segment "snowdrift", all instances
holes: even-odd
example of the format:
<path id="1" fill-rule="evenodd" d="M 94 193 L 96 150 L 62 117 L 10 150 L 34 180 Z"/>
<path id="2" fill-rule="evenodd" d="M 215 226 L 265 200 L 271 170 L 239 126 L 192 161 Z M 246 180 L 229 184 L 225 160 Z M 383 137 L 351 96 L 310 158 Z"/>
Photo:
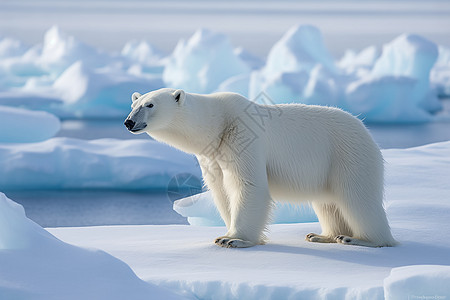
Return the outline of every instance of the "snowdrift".
<path id="1" fill-rule="evenodd" d="M 79 248 L 61 241 L 26 217 L 23 207 L 7 198 L 4 194 L 0 192 L 0 299 L 102 299 L 106 300 L 123 299 L 180 299 L 182 298 L 167 290 L 145 282 L 138 278 L 128 265 L 116 258 L 100 250 Z"/>
<path id="2" fill-rule="evenodd" d="M 265 62 L 241 48 L 234 48 L 225 35 L 204 29 L 197 30 L 188 40 L 181 40 L 172 53 L 167 56 L 147 41 L 129 41 L 119 53 L 107 53 L 89 46 L 66 34 L 55 26 L 48 30 L 42 43 L 29 48 L 19 41 L 11 38 L 0 38 L 0 105 L 22 106 L 33 109 L 45 110 L 65 118 L 101 118 L 122 117 L 126 115 L 130 104 L 129 97 L 135 91 L 143 93 L 166 86 L 185 89 L 191 92 L 208 93 L 219 91 L 237 92 L 255 100 L 263 91 L 276 103 L 294 102 L 338 106 L 371 122 L 426 122 L 432 120 L 434 114 L 442 108 L 437 96 L 450 96 L 450 50 L 437 45 L 423 37 L 412 34 L 404 34 L 385 44 L 382 49 L 370 46 L 358 53 L 349 49 L 340 61 L 333 58 L 326 47 L 319 29 L 309 25 L 292 27 L 272 48 Z"/>

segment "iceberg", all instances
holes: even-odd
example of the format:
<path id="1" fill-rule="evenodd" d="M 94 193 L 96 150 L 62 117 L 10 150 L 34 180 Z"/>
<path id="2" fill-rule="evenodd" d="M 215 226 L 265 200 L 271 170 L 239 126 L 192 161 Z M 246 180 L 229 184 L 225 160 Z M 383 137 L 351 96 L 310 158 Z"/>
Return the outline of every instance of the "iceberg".
<path id="1" fill-rule="evenodd" d="M 274 103 L 289 103 L 293 102 L 317 105 L 329 105 L 339 107 L 361 117 L 367 122 L 380 122 L 403 123 L 432 121 L 434 113 L 442 109 L 442 105 L 430 83 L 430 74 L 438 55 L 437 46 L 423 37 L 412 34 L 403 34 L 385 45 L 380 53 L 376 47 L 372 46 L 362 50 L 361 52 L 347 51 L 343 58 L 336 64 L 324 45 L 320 32 L 317 28 L 310 26 L 299 26 L 291 29 L 274 45 L 270 52 L 265 66 L 260 70 L 252 72 L 249 85 L 249 97 L 254 100 L 260 92 L 266 93 Z M 442 71 L 434 77 L 444 83 L 446 73 Z"/>
<path id="2" fill-rule="evenodd" d="M 347 50 L 344 55 L 337 64 L 339 68 L 344 69 L 348 73 L 352 73 L 362 68 L 371 70 L 376 61 L 380 55 L 380 50 L 375 46 L 370 46 L 357 53 L 352 50 Z"/>
<path id="3" fill-rule="evenodd" d="M 164 87 L 183 88 L 190 92 L 207 93 L 226 91 L 239 93 L 254 101 L 264 92 L 272 103 L 300 103 L 337 106 L 359 116 L 367 122 L 409 123 L 431 121 L 443 106 L 436 96 L 445 97 L 450 95 L 450 50 L 415 34 L 403 34 L 383 46 L 382 50 L 374 46 L 370 46 L 358 52 L 349 49 L 338 62 L 333 58 L 326 47 L 319 29 L 310 25 L 293 26 L 272 47 L 265 62 L 240 47 L 234 49 L 227 36 L 204 29 L 197 30 L 188 40 L 180 40 L 171 55 L 167 56 L 147 41 L 137 40 L 127 42 L 120 53 L 107 53 L 83 43 L 54 26 L 46 32 L 43 43 L 29 47 L 12 38 L 0 38 L 0 105 L 22 106 L 32 109 L 46 110 L 63 118 L 108 118 L 122 116 L 128 112 L 130 94 L 136 90 L 142 93 Z"/>
<path id="4" fill-rule="evenodd" d="M 221 83 L 232 76 L 250 72 L 250 68 L 235 54 L 231 45 L 228 39 L 225 35 L 212 32 L 205 29 L 200 29 L 187 41 L 181 40 L 176 47 L 166 63 L 163 75 L 163 79 L 166 85 L 175 88 L 185 89 L 191 92 L 198 93 L 210 93 L 215 91 Z"/>
<path id="5" fill-rule="evenodd" d="M 184 173 L 189 173 L 201 179 L 201 173 L 195 158 L 168 146 L 152 140 L 127 140 L 105 139 L 87 141 L 69 138 L 53 138 L 40 143 L 0 144 L 0 185 L 3 190 L 50 189 L 95 189 L 104 188 L 141 190 L 146 189 L 152 189 L 167 190 L 169 183 L 174 176 Z"/>
<path id="6" fill-rule="evenodd" d="M 81 60 L 92 68 L 100 67 L 104 65 L 108 62 L 109 58 L 107 54 L 102 52 L 79 41 L 72 36 L 70 36 L 60 30 L 58 26 L 52 26 L 45 34 L 41 55 L 38 59 L 38 63 L 42 66 L 43 69 L 52 74 L 57 75 L 61 73 L 71 65 L 77 61 Z"/>
<path id="7" fill-rule="evenodd" d="M 144 40 L 137 41 L 136 39 L 125 44 L 121 52 L 121 56 L 126 59 L 129 64 L 132 64 L 128 68 L 127 73 L 135 75 L 142 77 L 148 75 L 156 75 L 161 76 L 164 69 L 164 60 L 165 54 L 154 46 L 148 42 Z"/>
<path id="8" fill-rule="evenodd" d="M 49 113 L 42 111 L 33 111 L 17 108 L 4 106 L 0 106 L 0 132 L 0 143 L 27 143 L 44 141 L 54 136 L 60 129 L 60 120 L 55 116 Z"/>
<path id="9" fill-rule="evenodd" d="M 416 81 L 411 91 L 411 95 L 407 98 L 411 102 L 410 106 L 415 106 L 424 109 L 429 112 L 435 112 L 441 109 L 442 107 L 434 91 L 430 90 L 430 72 L 438 57 L 438 47 L 432 42 L 418 35 L 412 34 L 403 34 L 384 46 L 381 56 L 375 63 L 371 73 L 371 77 L 378 78 L 385 76 L 405 77 L 414 79 Z"/>
<path id="10" fill-rule="evenodd" d="M 149 90 L 158 89 L 163 87 L 163 82 L 159 77 L 149 78 L 138 77 L 112 68 L 93 69 L 81 61 L 77 61 L 63 72 L 54 83 L 52 87 L 55 94 L 63 100 L 65 105 L 49 109 L 56 114 L 65 117 L 95 117 L 100 118 L 123 117 L 128 113 L 131 103 L 130 96 L 133 92 L 138 91 L 144 93 Z"/>
<path id="11" fill-rule="evenodd" d="M 450 48 L 445 47 L 443 46 L 439 46 L 438 51 L 439 51 L 439 55 L 436 63 L 432 70 L 431 69 L 430 79 L 432 86 L 437 90 L 437 94 L 441 97 L 450 97 Z"/>
<path id="12" fill-rule="evenodd" d="M 7 37 L 0 37 L 0 58 L 7 58 L 21 56 L 26 52 L 27 48 L 20 40 L 15 39 Z"/>
<path id="13" fill-rule="evenodd" d="M 323 65 L 328 71 L 334 74 L 338 72 L 333 59 L 325 46 L 320 30 L 314 26 L 306 25 L 293 27 L 285 33 L 281 39 L 272 47 L 269 54 L 265 65 L 261 70 L 253 72 L 251 78 L 249 96 L 252 99 L 256 98 L 259 93 L 264 92 L 278 103 L 278 101 L 300 102 L 303 89 L 311 71 L 318 64 Z"/>
<path id="14" fill-rule="evenodd" d="M 125 44 L 121 52 L 122 56 L 132 61 L 147 65 L 158 64 L 165 55 L 161 51 L 151 44 L 144 40 L 137 41 L 136 39 Z"/>
<path id="15" fill-rule="evenodd" d="M 121 55 L 111 55 L 91 47 L 79 41 L 60 30 L 57 26 L 53 26 L 45 34 L 43 45 L 38 45 L 26 51 L 18 43 L 3 39 L 0 45 L 0 50 L 6 57 L 0 56 L 0 78 L 4 79 L 0 85 L 0 104 L 16 106 L 22 105 L 28 108 L 35 108 L 48 111 L 64 118 L 73 117 L 84 118 L 95 117 L 102 118 L 121 117 L 127 114 L 130 103 L 130 94 L 136 91 L 146 92 L 150 90 L 162 88 L 164 84 L 161 78 L 162 68 L 161 62 L 156 63 L 157 57 L 160 53 L 145 42 L 131 42 L 125 45 Z M 11 49 L 19 48 L 18 52 L 14 54 Z"/>

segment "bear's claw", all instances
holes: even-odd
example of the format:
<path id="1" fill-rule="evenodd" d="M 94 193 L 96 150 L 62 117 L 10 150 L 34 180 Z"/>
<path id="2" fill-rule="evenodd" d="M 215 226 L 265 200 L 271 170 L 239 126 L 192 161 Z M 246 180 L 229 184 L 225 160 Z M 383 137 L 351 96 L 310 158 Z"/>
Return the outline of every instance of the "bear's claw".
<path id="1" fill-rule="evenodd" d="M 335 239 L 337 243 L 345 244 L 349 244 L 353 241 L 352 240 L 350 237 L 342 235 L 339 235 L 335 237 Z"/>
<path id="2" fill-rule="evenodd" d="M 214 240 L 216 245 L 226 248 L 244 248 L 254 246 L 255 244 L 249 241 L 246 241 L 241 239 L 237 239 L 225 237 L 220 237 Z"/>

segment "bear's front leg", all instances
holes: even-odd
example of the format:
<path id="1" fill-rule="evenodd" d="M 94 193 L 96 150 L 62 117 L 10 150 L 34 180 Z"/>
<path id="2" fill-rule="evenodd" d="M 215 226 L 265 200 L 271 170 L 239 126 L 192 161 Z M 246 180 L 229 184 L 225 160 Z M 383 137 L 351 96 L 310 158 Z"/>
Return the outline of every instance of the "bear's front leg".
<path id="1" fill-rule="evenodd" d="M 229 201 L 223 185 L 223 175 L 222 170 L 219 164 L 215 161 L 204 157 L 198 156 L 197 158 L 200 164 L 204 180 L 209 189 L 211 190 L 214 202 L 221 216 L 228 229 L 230 226 L 231 221 Z"/>
<path id="2" fill-rule="evenodd" d="M 225 247 L 239 248 L 250 247 L 259 244 L 263 244 L 265 238 L 263 233 L 266 228 L 269 218 L 272 201 L 269 193 L 265 161 L 260 159 L 259 160 L 254 151 L 251 157 L 242 154 L 232 165 L 222 169 L 223 175 L 223 186 L 229 199 L 230 213 L 231 218 L 227 233 L 223 236 L 216 239 L 215 243 L 220 246 Z M 240 160 L 245 158 L 245 163 Z"/>

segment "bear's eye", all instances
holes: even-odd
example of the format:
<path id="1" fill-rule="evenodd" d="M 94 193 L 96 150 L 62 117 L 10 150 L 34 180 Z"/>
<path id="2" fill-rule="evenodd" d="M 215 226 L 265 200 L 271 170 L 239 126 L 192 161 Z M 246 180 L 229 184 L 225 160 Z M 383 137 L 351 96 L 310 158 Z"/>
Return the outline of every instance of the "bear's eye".
<path id="1" fill-rule="evenodd" d="M 154 106 L 153 103 L 151 103 L 147 105 L 148 108 L 152 108 Z"/>

